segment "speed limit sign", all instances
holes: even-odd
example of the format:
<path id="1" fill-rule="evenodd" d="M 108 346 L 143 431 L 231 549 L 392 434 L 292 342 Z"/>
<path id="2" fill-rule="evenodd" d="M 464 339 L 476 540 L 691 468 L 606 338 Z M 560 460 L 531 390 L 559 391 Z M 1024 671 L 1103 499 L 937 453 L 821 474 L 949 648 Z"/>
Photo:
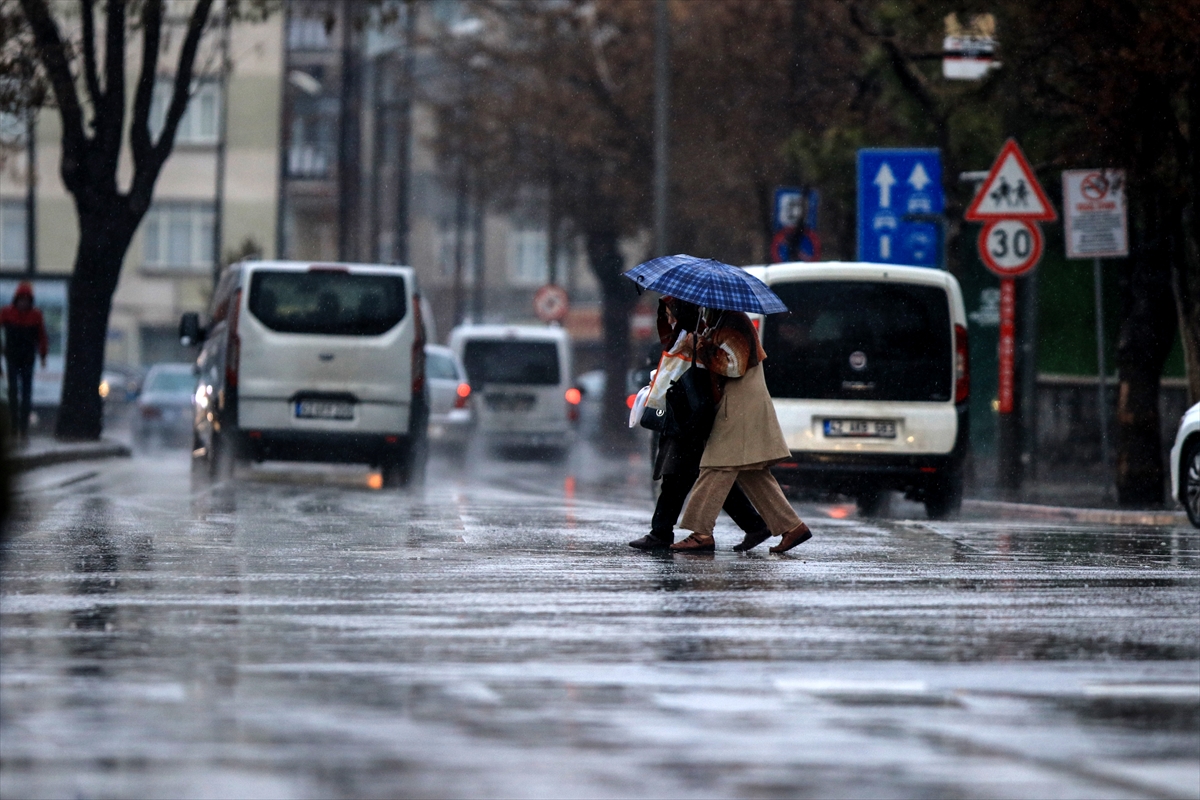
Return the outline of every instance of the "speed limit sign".
<path id="1" fill-rule="evenodd" d="M 981 258 L 990 271 L 1003 278 L 1019 277 L 1027 274 L 1035 268 L 1042 255 L 1044 242 L 1038 223 L 1017 219 L 996 219 L 985 224 L 979 236 L 978 247 Z"/>

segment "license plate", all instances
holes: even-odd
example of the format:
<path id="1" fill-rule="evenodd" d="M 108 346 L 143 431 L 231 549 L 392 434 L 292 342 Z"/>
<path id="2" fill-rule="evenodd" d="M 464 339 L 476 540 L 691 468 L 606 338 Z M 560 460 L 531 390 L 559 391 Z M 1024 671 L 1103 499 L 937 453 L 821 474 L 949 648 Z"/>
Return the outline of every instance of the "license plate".
<path id="1" fill-rule="evenodd" d="M 836 419 L 824 419 L 824 436 L 831 438 L 886 438 L 891 439 L 896 437 L 896 422 L 892 420 Z"/>
<path id="2" fill-rule="evenodd" d="M 296 418 L 321 419 L 350 420 L 354 418 L 354 403 L 343 401 L 313 400 L 298 400 L 295 405 L 295 414 Z"/>
<path id="3" fill-rule="evenodd" d="M 530 411 L 535 403 L 535 396 L 526 394 L 488 394 L 485 399 L 488 408 L 493 411 L 516 412 Z"/>

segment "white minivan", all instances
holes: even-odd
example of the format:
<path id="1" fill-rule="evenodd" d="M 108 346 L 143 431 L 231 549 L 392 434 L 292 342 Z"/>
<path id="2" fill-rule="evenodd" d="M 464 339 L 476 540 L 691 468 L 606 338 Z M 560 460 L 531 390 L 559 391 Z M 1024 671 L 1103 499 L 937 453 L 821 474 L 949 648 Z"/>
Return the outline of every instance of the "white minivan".
<path id="1" fill-rule="evenodd" d="M 756 320 L 767 356 L 763 372 L 792 456 L 774 469 L 782 484 L 853 496 L 864 514 L 878 513 L 890 490 L 900 490 L 910 499 L 923 502 L 930 517 L 939 518 L 956 513 L 961 506 L 964 462 L 969 442 L 968 409 L 969 386 L 967 324 L 960 286 L 952 274 L 936 269 L 862 263 L 823 262 L 782 264 L 748 269 L 778 293 L 791 312 Z"/>
<path id="2" fill-rule="evenodd" d="M 194 459 L 206 462 L 213 473 L 238 460 L 293 460 L 362 463 L 380 467 L 387 487 L 407 484 L 422 476 L 426 454 L 428 405 L 424 366 L 424 331 L 415 274 L 412 268 L 378 265 L 276 261 L 248 261 L 228 266 L 218 283 L 205 328 L 195 314 L 184 315 L 179 333 L 185 342 L 203 342 L 196 364 L 198 380 L 194 406 Z"/>
<path id="3" fill-rule="evenodd" d="M 571 348 L 569 336 L 562 327 L 509 325 L 462 325 L 451 331 L 449 345 L 465 366 L 476 403 L 477 429 L 492 449 L 539 448 L 565 454 L 572 442 L 574 421 L 578 416 L 579 390 L 572 387 Z"/>

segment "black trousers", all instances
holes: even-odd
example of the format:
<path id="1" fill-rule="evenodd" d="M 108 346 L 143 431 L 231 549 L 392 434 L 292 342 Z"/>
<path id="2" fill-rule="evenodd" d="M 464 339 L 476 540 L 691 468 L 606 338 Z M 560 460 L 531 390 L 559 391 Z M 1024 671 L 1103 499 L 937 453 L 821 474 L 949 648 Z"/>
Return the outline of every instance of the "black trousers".
<path id="1" fill-rule="evenodd" d="M 698 473 L 662 475 L 661 492 L 652 519 L 651 534 L 662 538 L 670 538 L 688 495 L 698 477 Z M 735 482 L 723 504 L 723 509 L 740 528 L 747 533 L 765 530 L 768 526 Z"/>
<path id="2" fill-rule="evenodd" d="M 28 435 L 29 423 L 31 413 L 32 395 L 32 384 L 34 368 L 34 362 L 15 362 L 10 359 L 5 359 L 8 372 L 8 396 L 11 430 L 14 434 L 18 434 L 23 437 Z"/>

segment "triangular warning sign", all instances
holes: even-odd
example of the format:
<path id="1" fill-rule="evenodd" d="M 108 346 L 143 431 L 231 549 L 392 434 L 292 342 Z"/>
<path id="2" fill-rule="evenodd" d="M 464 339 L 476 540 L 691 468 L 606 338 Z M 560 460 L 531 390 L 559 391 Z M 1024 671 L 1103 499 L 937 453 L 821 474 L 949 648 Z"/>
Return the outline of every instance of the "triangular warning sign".
<path id="1" fill-rule="evenodd" d="M 964 216 L 966 221 L 983 222 L 995 219 L 1018 219 L 1028 221 L 1052 221 L 1057 219 L 1057 214 L 1033 172 L 1025 156 L 1014 139 L 1009 138 L 990 170 L 988 175 Z"/>

